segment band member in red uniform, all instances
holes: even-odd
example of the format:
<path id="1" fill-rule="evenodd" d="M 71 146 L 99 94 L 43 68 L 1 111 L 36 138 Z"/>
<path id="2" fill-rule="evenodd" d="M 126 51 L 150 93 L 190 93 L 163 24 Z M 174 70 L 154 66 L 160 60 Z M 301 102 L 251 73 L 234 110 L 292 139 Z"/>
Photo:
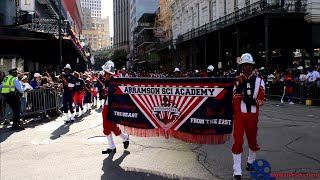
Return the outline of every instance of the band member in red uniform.
<path id="1" fill-rule="evenodd" d="M 242 71 L 241 75 L 236 77 L 237 82 L 236 83 L 234 91 L 233 105 L 234 113 L 234 131 L 233 133 L 234 143 L 232 147 L 233 158 L 233 162 L 234 178 L 238 180 L 242 178 L 241 159 L 241 155 L 243 151 L 242 144 L 243 146 L 243 137 L 245 132 L 248 141 L 249 147 L 249 155 L 247 161 L 247 165 L 246 169 L 248 170 L 252 163 L 255 159 L 256 153 L 260 148 L 257 142 L 258 119 L 259 113 L 259 107 L 263 105 L 265 90 L 265 85 L 263 80 L 255 75 L 252 70 L 254 63 L 252 56 L 248 53 L 243 54 L 239 63 Z"/>
<path id="2" fill-rule="evenodd" d="M 84 102 L 86 106 L 86 111 L 89 113 L 91 113 L 91 109 L 92 97 L 92 91 L 93 87 L 91 83 L 89 78 L 87 78 L 85 82 L 85 91 Z"/>
<path id="3" fill-rule="evenodd" d="M 81 77 L 80 79 L 80 74 L 78 72 L 74 72 L 75 81 L 74 90 L 73 98 L 76 109 L 76 116 L 80 117 L 83 113 L 84 115 L 83 108 L 83 100 L 85 92 L 84 89 L 85 83 L 83 79 Z M 79 109 L 80 107 L 80 111 Z"/>
<path id="4" fill-rule="evenodd" d="M 100 71 L 98 75 L 96 87 L 98 88 L 99 95 L 100 107 L 101 109 L 103 106 L 103 101 L 105 98 L 105 90 L 104 92 L 105 86 L 105 79 L 101 76 L 103 76 L 103 71 Z"/>
<path id="5" fill-rule="evenodd" d="M 288 94 L 289 99 L 288 97 L 289 104 L 295 104 L 292 101 L 292 95 L 293 87 L 293 83 L 294 77 L 292 73 L 292 69 L 290 68 L 288 68 L 287 72 L 284 76 L 284 91 L 283 95 L 281 99 L 281 103 L 284 103 L 284 100 L 283 100 L 285 96 L 285 94 Z"/>
<path id="6" fill-rule="evenodd" d="M 124 146 L 124 149 L 127 149 L 129 145 L 129 135 L 122 132 L 121 131 L 117 124 L 112 122 L 107 119 L 108 101 L 106 98 L 106 103 L 105 104 L 102 112 L 103 118 L 103 131 L 106 136 L 107 136 L 109 148 L 105 151 L 102 151 L 102 154 L 105 154 L 116 153 L 116 147 L 113 140 L 112 133 L 113 132 L 116 136 L 120 136 L 122 138 Z M 102 68 L 104 72 L 104 77 L 106 80 L 110 80 L 112 78 L 117 78 L 121 75 L 119 74 L 115 74 L 115 66 L 113 62 L 111 61 L 107 61 L 102 67 Z M 107 90 L 106 92 L 106 97 L 108 96 Z M 104 88 L 108 88 L 107 86 Z"/>

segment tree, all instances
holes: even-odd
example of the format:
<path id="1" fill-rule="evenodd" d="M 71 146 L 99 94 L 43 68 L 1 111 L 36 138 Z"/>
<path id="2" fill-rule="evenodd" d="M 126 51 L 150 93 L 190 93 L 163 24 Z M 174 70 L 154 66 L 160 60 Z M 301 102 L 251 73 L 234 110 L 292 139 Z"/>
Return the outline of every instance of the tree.
<path id="1" fill-rule="evenodd" d="M 126 54 L 125 50 L 121 49 L 118 49 L 114 51 L 112 58 L 111 58 L 114 63 L 115 63 L 116 67 L 116 68 L 120 68 L 124 66 L 126 66 L 127 56 L 127 52 Z"/>
<path id="2" fill-rule="evenodd" d="M 108 49 L 106 50 L 101 50 L 93 52 L 93 55 L 95 59 L 94 65 L 93 63 L 92 68 L 96 70 L 101 70 L 101 66 L 106 62 L 112 58 L 113 54 L 113 50 L 112 49 Z"/>

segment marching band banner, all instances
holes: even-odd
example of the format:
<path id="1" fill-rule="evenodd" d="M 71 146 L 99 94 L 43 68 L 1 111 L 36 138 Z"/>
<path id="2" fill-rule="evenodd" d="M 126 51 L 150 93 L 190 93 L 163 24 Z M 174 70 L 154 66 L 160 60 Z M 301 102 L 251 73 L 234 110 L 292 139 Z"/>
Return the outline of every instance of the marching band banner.
<path id="1" fill-rule="evenodd" d="M 233 126 L 233 116 L 232 103 L 234 78 L 189 78 L 169 79 L 135 78 L 112 78 L 109 86 L 108 107 L 108 119 L 116 123 L 121 125 L 125 132 L 133 135 L 146 137 L 155 136 L 164 136 L 167 138 L 171 136 L 186 142 L 204 144 L 223 144 L 229 139 Z"/>

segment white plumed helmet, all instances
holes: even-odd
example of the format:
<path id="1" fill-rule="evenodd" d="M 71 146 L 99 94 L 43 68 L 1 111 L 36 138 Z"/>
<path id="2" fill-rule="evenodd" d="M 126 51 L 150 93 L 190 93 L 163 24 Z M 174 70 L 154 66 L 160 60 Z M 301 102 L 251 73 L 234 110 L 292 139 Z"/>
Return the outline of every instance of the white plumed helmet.
<path id="1" fill-rule="evenodd" d="M 71 71 L 71 67 L 70 64 L 65 64 L 67 65 L 63 68 L 66 69 L 70 69 Z"/>
<path id="2" fill-rule="evenodd" d="M 174 71 L 175 72 L 180 72 L 180 69 L 179 68 L 175 68 Z"/>
<path id="3" fill-rule="evenodd" d="M 109 61 L 106 62 L 102 67 L 103 71 L 108 73 L 111 74 L 115 74 L 115 66 L 113 62 L 109 60 Z"/>
<path id="4" fill-rule="evenodd" d="M 247 63 L 248 64 L 255 64 L 255 63 L 251 54 L 247 53 L 244 53 L 241 57 L 239 64 L 239 65 Z"/>
<path id="5" fill-rule="evenodd" d="M 210 64 L 207 68 L 207 70 L 212 71 L 214 70 L 214 67 L 211 65 Z"/>

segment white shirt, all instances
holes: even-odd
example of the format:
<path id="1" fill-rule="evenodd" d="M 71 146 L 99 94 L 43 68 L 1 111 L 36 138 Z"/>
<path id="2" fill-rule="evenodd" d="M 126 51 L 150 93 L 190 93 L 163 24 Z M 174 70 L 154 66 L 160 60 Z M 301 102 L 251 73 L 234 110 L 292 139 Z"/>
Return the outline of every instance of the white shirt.
<path id="1" fill-rule="evenodd" d="M 299 79 L 301 82 L 305 82 L 307 79 L 307 75 L 305 74 L 301 74 L 299 78 Z"/>
<path id="2" fill-rule="evenodd" d="M 22 87 L 23 91 L 23 97 L 27 98 L 25 97 L 27 97 L 27 93 L 29 93 L 25 90 L 28 89 L 32 90 L 33 88 L 32 87 L 28 82 L 26 83 L 21 82 Z"/>
<path id="3" fill-rule="evenodd" d="M 272 74 L 271 74 L 267 76 L 267 81 L 271 81 L 271 83 L 274 79 L 276 77 Z"/>
<path id="4" fill-rule="evenodd" d="M 311 72 L 310 71 L 307 75 L 306 80 L 307 78 L 308 82 L 313 82 L 317 80 L 319 77 L 320 79 L 320 75 L 319 72 L 315 71 Z"/>

